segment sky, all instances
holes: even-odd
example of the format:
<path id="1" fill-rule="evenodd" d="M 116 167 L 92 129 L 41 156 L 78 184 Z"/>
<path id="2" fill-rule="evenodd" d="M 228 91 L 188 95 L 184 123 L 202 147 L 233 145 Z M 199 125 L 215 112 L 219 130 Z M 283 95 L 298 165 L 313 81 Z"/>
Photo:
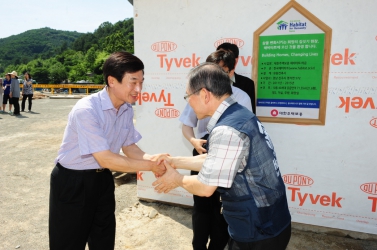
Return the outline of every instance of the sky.
<path id="1" fill-rule="evenodd" d="M 32 29 L 37 29 L 47 27 L 58 30 L 71 31 L 75 31 L 83 33 L 89 32 L 93 33 L 102 23 L 107 21 L 113 24 L 124 19 L 133 17 L 133 7 L 128 0 L 32 0 L 15 0 L 9 1 L 0 0 L 0 39 L 19 34 Z"/>

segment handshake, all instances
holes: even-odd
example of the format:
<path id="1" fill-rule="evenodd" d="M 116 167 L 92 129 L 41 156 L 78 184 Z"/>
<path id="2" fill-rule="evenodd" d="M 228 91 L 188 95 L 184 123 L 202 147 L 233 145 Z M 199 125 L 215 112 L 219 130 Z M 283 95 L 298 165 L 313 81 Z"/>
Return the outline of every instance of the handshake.
<path id="1" fill-rule="evenodd" d="M 173 161 L 174 158 L 167 154 L 161 154 L 157 155 L 153 155 L 151 159 L 156 164 L 152 167 L 152 171 L 157 179 L 156 181 L 152 183 L 158 193 L 163 193 L 161 192 L 167 193 L 173 189 L 177 188 L 179 185 L 178 180 L 183 177 L 175 168 Z"/>
<path id="2" fill-rule="evenodd" d="M 202 168 L 204 161 L 208 154 L 202 154 L 195 156 L 185 157 L 179 156 L 173 157 L 167 154 L 163 154 L 161 155 L 157 155 L 151 158 L 151 159 L 155 165 L 152 170 L 155 174 L 157 180 L 151 184 L 155 187 L 154 189 L 159 193 L 168 193 L 169 191 L 178 187 L 181 187 L 185 189 L 190 193 L 200 196 L 204 196 L 208 197 L 212 195 L 216 190 L 217 186 L 211 185 L 206 185 L 199 181 L 196 175 L 186 176 L 180 174 L 176 169 L 182 169 L 191 170 L 199 172 Z"/>

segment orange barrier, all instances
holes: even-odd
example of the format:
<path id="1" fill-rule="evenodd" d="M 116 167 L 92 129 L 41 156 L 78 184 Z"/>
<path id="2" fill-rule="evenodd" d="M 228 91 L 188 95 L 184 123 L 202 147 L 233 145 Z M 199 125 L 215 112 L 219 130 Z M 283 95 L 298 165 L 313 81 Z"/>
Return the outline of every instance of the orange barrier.
<path id="1" fill-rule="evenodd" d="M 53 94 L 55 89 L 68 89 L 68 94 L 72 94 L 72 89 L 86 89 L 86 94 L 89 94 L 89 89 L 102 89 L 107 85 L 99 85 L 93 84 L 89 85 L 71 84 L 33 84 L 33 90 L 37 88 L 47 89 L 51 89 L 51 93 Z M 22 89 L 23 85 L 24 84 L 20 84 L 20 88 Z"/>

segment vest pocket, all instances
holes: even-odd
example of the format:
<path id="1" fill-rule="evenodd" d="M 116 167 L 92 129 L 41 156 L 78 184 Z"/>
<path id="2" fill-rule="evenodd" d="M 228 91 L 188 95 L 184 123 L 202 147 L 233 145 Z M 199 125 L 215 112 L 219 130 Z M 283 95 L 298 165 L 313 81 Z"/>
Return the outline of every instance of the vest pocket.
<path id="1" fill-rule="evenodd" d="M 222 200 L 223 208 L 223 215 L 228 224 L 229 228 L 229 233 L 231 237 L 237 241 L 243 242 L 247 242 L 251 241 L 254 237 L 255 232 L 255 228 L 251 209 L 250 204 L 251 200 L 243 201 L 226 201 Z"/>

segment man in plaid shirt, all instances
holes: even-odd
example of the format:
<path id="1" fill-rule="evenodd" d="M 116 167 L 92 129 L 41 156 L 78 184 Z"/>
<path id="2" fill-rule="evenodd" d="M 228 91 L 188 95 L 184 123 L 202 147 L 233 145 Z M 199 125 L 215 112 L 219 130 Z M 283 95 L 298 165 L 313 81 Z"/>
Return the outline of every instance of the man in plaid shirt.
<path id="1" fill-rule="evenodd" d="M 193 109 L 199 119 L 211 117 L 207 127 L 209 134 L 207 145 L 207 153 L 193 157 L 164 157 L 164 163 L 167 169 L 165 174 L 153 183 L 157 191 L 166 193 L 179 186 L 191 193 L 200 196 L 211 196 L 216 190 L 220 193 L 222 201 L 222 210 L 224 217 L 228 224 L 228 230 L 231 238 L 228 243 L 228 249 L 285 249 L 290 239 L 291 231 L 291 218 L 288 208 L 284 182 L 282 180 L 272 141 L 261 123 L 254 114 L 239 104 L 231 97 L 232 91 L 228 82 L 229 78 L 218 65 L 211 63 L 204 63 L 193 69 L 189 74 L 185 98 Z M 184 169 L 199 171 L 199 175 L 187 176 L 181 175 L 172 167 Z"/>

